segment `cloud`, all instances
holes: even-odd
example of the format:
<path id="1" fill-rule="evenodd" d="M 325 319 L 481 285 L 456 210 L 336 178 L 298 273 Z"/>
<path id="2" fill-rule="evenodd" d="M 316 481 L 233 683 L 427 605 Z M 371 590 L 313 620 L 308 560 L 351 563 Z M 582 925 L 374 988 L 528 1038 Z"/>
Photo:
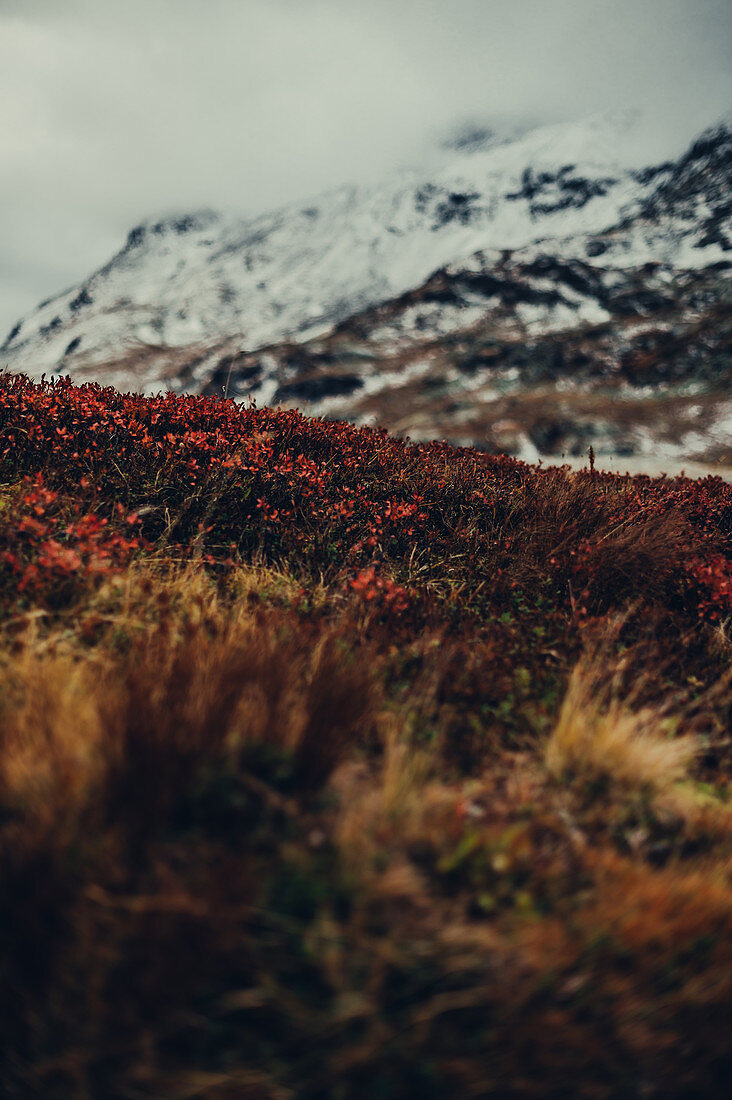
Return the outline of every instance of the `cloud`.
<path id="1" fill-rule="evenodd" d="M 0 0 L 0 141 L 4 156 L 0 188 L 0 330 L 42 297 L 80 279 L 109 256 L 132 223 L 160 212 L 212 205 L 252 212 L 309 195 L 345 180 L 371 179 L 399 164 L 419 159 L 433 138 L 460 119 L 568 118 L 610 106 L 642 103 L 650 110 L 649 160 L 682 143 L 730 104 L 732 86 L 726 52 L 732 20 L 727 0 L 495 0 L 241 0 Z"/>

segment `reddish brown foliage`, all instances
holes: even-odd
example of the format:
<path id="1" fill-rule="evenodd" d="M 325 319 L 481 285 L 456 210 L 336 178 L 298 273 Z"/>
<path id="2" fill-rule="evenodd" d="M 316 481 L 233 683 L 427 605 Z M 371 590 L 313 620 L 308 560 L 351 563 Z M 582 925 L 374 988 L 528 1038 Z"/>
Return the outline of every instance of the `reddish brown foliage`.
<path id="1" fill-rule="evenodd" d="M 451 580 L 499 607 L 518 589 L 573 603 L 581 615 L 592 615 L 637 594 L 685 603 L 712 621 L 732 611 L 732 488 L 716 477 L 699 481 L 569 475 L 442 444 L 413 445 L 372 430 L 302 417 L 299 412 L 241 407 L 229 401 L 168 394 L 150 399 L 89 385 L 76 389 L 65 380 L 39 386 L 17 377 L 0 386 L 0 467 L 6 480 L 27 479 L 14 500 L 15 532 L 3 551 L 2 562 L 21 590 L 38 599 L 81 570 L 99 573 L 119 568 L 152 544 L 220 566 L 236 554 L 286 562 L 313 575 L 342 576 L 350 590 L 388 610 L 404 612 L 449 565 Z"/>

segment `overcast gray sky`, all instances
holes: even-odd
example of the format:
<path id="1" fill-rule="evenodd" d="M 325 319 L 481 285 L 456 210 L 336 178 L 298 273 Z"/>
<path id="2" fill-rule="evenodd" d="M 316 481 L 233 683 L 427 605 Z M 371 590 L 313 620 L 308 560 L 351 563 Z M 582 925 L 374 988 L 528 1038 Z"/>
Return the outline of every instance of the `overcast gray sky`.
<path id="1" fill-rule="evenodd" d="M 207 206 L 255 212 L 347 180 L 372 178 L 399 164 L 418 160 L 433 137 L 461 120 L 552 120 L 628 104 L 648 106 L 654 124 L 649 131 L 649 159 L 660 158 L 732 107 L 732 4 L 727 0 L 0 0 L 0 341 L 15 319 L 43 298 L 83 278 L 118 249 L 129 227 L 150 215 Z"/>

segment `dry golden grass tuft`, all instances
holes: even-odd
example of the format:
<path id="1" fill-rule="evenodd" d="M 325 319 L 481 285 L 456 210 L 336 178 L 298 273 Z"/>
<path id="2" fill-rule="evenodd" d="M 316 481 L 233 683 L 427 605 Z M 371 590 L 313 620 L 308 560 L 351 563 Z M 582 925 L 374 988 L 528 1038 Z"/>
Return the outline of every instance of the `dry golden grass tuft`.
<path id="1" fill-rule="evenodd" d="M 90 790 L 100 781 L 104 734 L 96 691 L 99 683 L 93 669 L 69 658 L 25 650 L 0 676 L 0 788 L 6 811 L 44 821 L 49 829 L 69 827 L 79 815 Z"/>
<path id="2" fill-rule="evenodd" d="M 230 583 L 241 597 L 235 603 L 221 597 L 206 576 L 191 570 L 166 577 L 136 573 L 114 592 L 98 592 L 71 629 L 39 630 L 37 619 L 31 617 L 25 633 L 14 633 L 0 663 L 0 794 L 7 811 L 45 820 L 49 828 L 77 819 L 88 803 L 104 798 L 120 804 L 127 817 L 148 829 L 154 818 L 164 818 L 172 803 L 202 768 L 214 766 L 236 770 L 242 757 L 257 745 L 288 760 L 289 783 L 301 793 L 319 788 L 368 721 L 372 691 L 367 669 L 350 658 L 347 643 L 337 630 L 324 629 L 316 636 L 293 632 L 292 621 L 266 599 L 269 573 L 244 571 Z M 245 598 L 256 591 L 257 605 Z"/>
<path id="3" fill-rule="evenodd" d="M 591 658 L 582 660 L 574 669 L 555 725 L 547 743 L 545 757 L 548 770 L 557 777 L 570 773 L 585 779 L 602 779 L 632 787 L 646 788 L 655 793 L 667 791 L 684 778 L 699 748 L 693 737 L 677 735 L 676 722 L 659 708 L 647 707 L 636 710 L 625 700 L 612 696 L 607 703 L 607 664 Z"/>

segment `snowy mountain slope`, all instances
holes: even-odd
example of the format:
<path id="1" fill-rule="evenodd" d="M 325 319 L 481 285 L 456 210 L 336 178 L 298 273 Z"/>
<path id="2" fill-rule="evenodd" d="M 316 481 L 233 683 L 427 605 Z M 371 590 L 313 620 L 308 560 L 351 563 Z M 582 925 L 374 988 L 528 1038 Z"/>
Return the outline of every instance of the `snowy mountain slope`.
<path id="1" fill-rule="evenodd" d="M 42 305 L 13 329 L 0 352 L 0 366 L 33 374 L 67 373 L 79 381 L 94 379 L 126 389 L 172 388 L 305 406 L 310 412 L 384 425 L 414 437 L 439 437 L 523 455 L 580 454 L 592 443 L 596 452 L 732 461 L 732 338 L 730 260 L 732 229 L 732 126 L 726 122 L 706 132 L 674 161 L 652 166 L 639 163 L 638 116 L 627 113 L 498 138 L 480 132 L 445 145 L 428 170 L 400 173 L 377 187 L 336 189 L 309 205 L 297 205 L 244 222 L 206 211 L 144 224 L 132 230 L 122 251 L 84 283 Z"/>
<path id="2" fill-rule="evenodd" d="M 534 458 L 540 455 L 581 454 L 592 444 L 597 454 L 644 455 L 715 462 L 732 460 L 732 284 L 729 263 L 682 271 L 662 264 L 620 267 L 557 257 L 536 244 L 511 252 L 483 252 L 437 271 L 422 286 L 351 316 L 328 331 L 299 342 L 286 341 L 252 352 L 241 352 L 232 341 L 210 374 L 210 364 L 199 364 L 176 379 L 181 388 L 302 407 L 312 413 L 384 426 L 415 438 L 441 438 Z M 599 245 L 599 237 L 587 237 L 586 246 Z"/>
<path id="3" fill-rule="evenodd" d="M 154 385 L 181 361 L 170 349 L 189 349 L 194 358 L 216 341 L 236 339 L 240 349 L 252 350 L 287 339 L 303 340 L 319 329 L 324 330 L 369 305 L 395 297 L 420 284 L 437 268 L 484 249 L 516 249 L 538 240 L 560 240 L 562 255 L 584 236 L 633 219 L 653 201 L 665 173 L 639 172 L 633 137 L 639 118 L 626 113 L 577 123 L 540 128 L 497 146 L 478 144 L 444 151 L 444 163 L 426 177 L 418 172 L 403 173 L 379 187 L 336 189 L 311 205 L 290 207 L 249 221 L 236 221 L 208 212 L 148 223 L 132 230 L 122 251 L 86 282 L 46 303 L 16 325 L 2 349 L 0 364 L 15 371 L 88 373 L 92 366 L 140 354 L 144 366 L 135 386 Z M 679 229 L 663 227 L 664 260 L 699 267 L 725 255 L 722 242 L 710 239 L 703 248 L 690 247 L 684 213 L 678 216 Z M 615 262 L 638 263 L 640 253 L 652 259 L 657 241 L 645 245 L 642 230 Z"/>
<path id="4" fill-rule="evenodd" d="M 651 190 L 633 216 L 599 233 L 544 240 L 513 250 L 484 250 L 438 270 L 420 286 L 351 316 L 326 333 L 245 353 L 231 344 L 206 382 L 206 392 L 256 396 L 259 401 L 304 405 L 312 412 L 386 426 L 418 438 L 442 437 L 534 458 L 541 455 L 581 455 L 592 444 L 597 453 L 686 465 L 690 459 L 729 463 L 732 459 L 732 289 L 728 251 L 731 144 L 728 130 L 720 129 L 695 144 L 679 163 L 642 173 Z M 204 381 L 211 364 L 201 364 L 180 381 L 187 389 Z"/>

